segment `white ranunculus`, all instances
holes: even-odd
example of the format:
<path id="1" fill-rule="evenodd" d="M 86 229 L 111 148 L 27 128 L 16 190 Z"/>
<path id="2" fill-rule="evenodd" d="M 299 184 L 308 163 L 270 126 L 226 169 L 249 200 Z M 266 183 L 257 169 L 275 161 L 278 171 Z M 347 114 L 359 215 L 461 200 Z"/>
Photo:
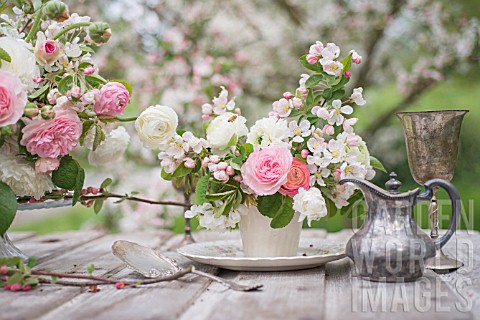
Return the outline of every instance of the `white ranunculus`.
<path id="1" fill-rule="evenodd" d="M 34 167 L 28 162 L 22 158 L 14 156 L 6 156 L 0 154 L 0 160 L 1 164 L 0 169 L 0 180 L 7 184 L 17 196 L 32 196 L 38 200 L 47 192 L 51 192 L 53 190 L 54 186 L 50 176 L 46 174 L 37 174 Z"/>
<path id="2" fill-rule="evenodd" d="M 250 132 L 247 136 L 247 143 L 250 143 L 254 145 L 258 145 L 263 148 L 267 147 L 271 145 L 277 145 L 281 144 L 286 143 L 288 138 L 292 136 L 292 133 L 288 127 L 287 121 L 283 119 L 279 119 L 272 117 L 267 118 L 263 118 L 256 121 L 255 125 L 251 127 Z"/>
<path id="3" fill-rule="evenodd" d="M 130 140 L 130 136 L 124 127 L 119 127 L 112 131 L 106 138 L 98 147 L 95 151 L 90 151 L 88 159 L 90 164 L 95 165 L 102 165 L 107 164 L 119 159 L 123 155 L 127 148 Z"/>
<path id="4" fill-rule="evenodd" d="M 246 122 L 246 118 L 230 112 L 225 112 L 213 120 L 208 127 L 206 133 L 206 137 L 209 144 L 212 149 L 219 149 L 227 147 L 230 141 L 235 134 L 237 139 L 248 134 L 248 129 L 245 124 Z"/>
<path id="5" fill-rule="evenodd" d="M 23 40 L 16 39 L 9 37 L 0 37 L 0 48 L 4 49 L 11 57 L 11 63 L 2 60 L 1 69 L 11 72 L 17 75 L 24 84 L 28 86 L 28 90 L 31 91 L 37 86 L 33 80 L 33 76 L 39 76 L 40 72 L 36 62 L 35 54 L 27 48 Z"/>
<path id="6" fill-rule="evenodd" d="M 142 112 L 135 122 L 135 127 L 144 146 L 151 149 L 156 149 L 166 145 L 171 138 L 175 135 L 178 124 L 178 117 L 175 111 L 168 106 L 156 105 L 155 106 L 151 106 Z"/>
<path id="7" fill-rule="evenodd" d="M 299 222 L 300 222 L 307 218 L 308 224 L 310 226 L 312 220 L 319 220 L 323 217 L 327 215 L 327 209 L 326 205 L 325 200 L 321 192 L 318 188 L 311 188 L 308 190 L 303 189 L 305 188 L 300 188 L 298 194 L 294 196 L 293 200 L 294 200 L 293 208 L 295 211 L 300 213 Z"/>

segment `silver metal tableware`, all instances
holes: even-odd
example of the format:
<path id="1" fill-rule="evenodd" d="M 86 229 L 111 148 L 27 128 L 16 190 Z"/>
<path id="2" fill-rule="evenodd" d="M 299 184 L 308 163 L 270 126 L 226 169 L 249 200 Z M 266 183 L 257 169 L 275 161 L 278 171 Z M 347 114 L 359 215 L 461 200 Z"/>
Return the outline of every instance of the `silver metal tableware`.
<path id="1" fill-rule="evenodd" d="M 401 120 L 404 130 L 408 159 L 410 170 L 414 179 L 417 183 L 422 184 L 431 179 L 438 178 L 451 181 L 454 175 L 458 152 L 459 138 L 461 126 L 463 118 L 468 111 L 466 110 L 446 110 L 444 111 L 408 112 L 400 112 L 396 114 Z M 444 255 L 440 247 L 437 249 L 435 257 L 429 260 L 427 264 L 428 268 L 440 273 L 453 271 L 463 266 L 462 262 L 450 258 Z M 439 236 L 438 231 L 438 206 L 435 194 L 437 190 L 433 190 L 434 194 L 429 207 L 429 215 L 431 222 L 431 238 L 436 240 Z"/>
<path id="2" fill-rule="evenodd" d="M 422 194 L 419 188 L 399 194 L 401 183 L 396 178 L 396 173 L 390 173 L 391 179 L 385 184 L 389 191 L 383 190 L 367 180 L 349 179 L 340 180 L 340 184 L 352 183 L 359 187 L 363 194 L 367 205 L 367 213 L 365 222 L 359 230 L 349 240 L 346 247 L 346 255 L 353 260 L 360 276 L 376 281 L 394 282 L 403 281 L 413 281 L 422 276 L 426 260 L 434 256 L 436 248 L 440 248 L 445 245 L 455 231 L 457 222 L 460 212 L 458 193 L 453 185 L 446 180 L 434 179 L 428 181 L 424 184 L 425 190 Z M 432 240 L 426 233 L 417 226 L 413 217 L 413 208 L 418 201 L 430 201 L 433 196 L 433 190 L 438 187 L 445 189 L 451 199 L 453 212 L 449 228 L 444 235 Z"/>

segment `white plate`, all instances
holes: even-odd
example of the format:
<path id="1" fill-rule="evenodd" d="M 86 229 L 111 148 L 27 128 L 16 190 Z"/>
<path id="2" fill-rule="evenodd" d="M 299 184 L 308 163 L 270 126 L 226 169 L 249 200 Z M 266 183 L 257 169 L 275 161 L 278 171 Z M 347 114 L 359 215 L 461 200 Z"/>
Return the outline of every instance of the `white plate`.
<path id="1" fill-rule="evenodd" d="M 340 259 L 345 257 L 345 247 L 346 241 L 331 240 L 311 238 L 302 238 L 300 242 L 299 248 L 296 256 L 288 257 L 243 257 L 242 244 L 240 240 L 227 240 L 208 242 L 193 243 L 180 248 L 177 251 L 181 254 L 195 261 L 206 264 L 217 266 L 226 269 L 241 271 L 280 271 L 306 269 L 323 265 L 328 262 Z"/>

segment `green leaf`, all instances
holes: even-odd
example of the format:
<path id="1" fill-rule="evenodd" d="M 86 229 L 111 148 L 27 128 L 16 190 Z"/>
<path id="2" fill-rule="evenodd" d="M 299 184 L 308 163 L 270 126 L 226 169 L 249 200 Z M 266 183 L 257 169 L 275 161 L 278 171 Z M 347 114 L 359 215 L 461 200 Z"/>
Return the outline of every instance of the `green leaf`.
<path id="1" fill-rule="evenodd" d="M 238 140 L 238 138 L 236 134 L 233 134 L 228 143 L 225 147 L 218 148 L 220 149 L 218 150 L 222 151 L 227 149 L 231 147 L 232 146 L 236 145 L 236 144 Z"/>
<path id="2" fill-rule="evenodd" d="M 10 63 L 11 62 L 11 58 L 7 51 L 2 48 L 0 48 L 0 60 L 3 60 Z"/>
<path id="3" fill-rule="evenodd" d="M 82 133 L 79 140 L 81 146 L 83 146 L 84 142 L 85 139 L 90 130 L 95 123 L 93 120 L 88 120 L 84 122 L 83 121 L 82 129 Z"/>
<path id="4" fill-rule="evenodd" d="M 293 200 L 292 198 L 288 196 L 284 196 L 283 199 L 282 203 L 280 208 L 273 218 L 270 224 L 271 228 L 282 228 L 287 226 L 292 220 L 295 212 L 294 213 L 293 206 Z"/>
<path id="5" fill-rule="evenodd" d="M 331 218 L 333 217 L 337 214 L 338 210 L 338 209 L 335 204 L 331 199 L 325 197 L 325 199 L 327 210 L 327 214 L 329 218 Z"/>
<path id="6" fill-rule="evenodd" d="M 78 67 L 79 70 L 82 70 L 89 66 L 93 66 L 93 64 L 89 62 L 83 61 L 85 62 L 80 63 Z"/>
<path id="7" fill-rule="evenodd" d="M 174 178 L 180 178 L 185 176 L 192 172 L 193 168 L 189 168 L 185 167 L 184 162 L 182 162 L 173 173 L 172 176 Z"/>
<path id="8" fill-rule="evenodd" d="M 202 205 L 205 201 L 209 183 L 209 176 L 202 176 L 197 183 L 195 190 L 196 196 L 196 204 L 198 205 Z"/>
<path id="9" fill-rule="evenodd" d="M 387 173 L 387 171 L 381 162 L 376 158 L 372 156 L 370 156 L 370 165 L 374 168 L 384 172 Z"/>
<path id="10" fill-rule="evenodd" d="M 12 274 L 14 275 L 9 276 L 7 283 L 10 285 L 17 283 L 21 283 L 23 280 L 23 274 L 19 273 Z"/>
<path id="11" fill-rule="evenodd" d="M 71 75 L 67 75 L 67 76 L 63 78 L 60 81 L 58 85 L 58 90 L 63 94 L 64 94 L 73 87 L 73 76 Z"/>
<path id="12" fill-rule="evenodd" d="M 262 215 L 272 218 L 274 218 L 277 213 L 280 209 L 282 204 L 282 195 L 278 193 L 274 193 L 276 194 L 265 196 L 259 196 L 257 199 L 257 208 Z"/>
<path id="13" fill-rule="evenodd" d="M 38 279 L 33 277 L 29 277 L 29 278 L 23 281 L 23 286 L 28 285 L 34 287 L 32 286 L 37 286 L 39 282 L 39 280 Z"/>
<path id="14" fill-rule="evenodd" d="M 38 98 L 47 92 L 50 87 L 50 85 L 48 84 L 44 85 L 44 86 L 37 90 L 28 97 L 31 100 L 33 100 Z"/>
<path id="15" fill-rule="evenodd" d="M 0 236 L 4 235 L 11 225 L 15 217 L 18 205 L 15 193 L 12 190 L 8 185 L 0 181 Z"/>
<path id="16" fill-rule="evenodd" d="M 342 88 L 350 81 L 350 78 L 348 78 L 343 76 L 340 81 L 340 82 L 335 85 L 334 85 L 333 89 L 334 91 Z"/>
<path id="17" fill-rule="evenodd" d="M 206 196 L 206 200 L 211 201 L 218 201 L 223 199 L 231 195 L 237 191 L 235 190 L 231 190 L 224 192 L 220 193 L 208 194 Z"/>
<path id="18" fill-rule="evenodd" d="M 93 87 L 97 88 L 106 83 L 107 83 L 107 80 L 100 76 L 96 74 L 93 74 L 89 75 L 85 75 L 85 79 L 89 85 L 90 84 Z"/>
<path id="19" fill-rule="evenodd" d="M 305 85 L 307 88 L 311 88 L 316 85 L 321 81 L 322 81 L 323 77 L 321 74 L 315 74 L 313 75 L 312 75 L 306 80 Z"/>
<path id="20" fill-rule="evenodd" d="M 35 256 L 32 256 L 28 258 L 27 265 L 29 268 L 33 268 L 36 264 L 36 260 L 37 260 Z"/>
<path id="21" fill-rule="evenodd" d="M 51 284 L 56 284 L 58 280 L 58 277 L 54 276 L 52 276 L 51 279 Z"/>
<path id="22" fill-rule="evenodd" d="M 112 184 L 113 180 L 111 178 L 107 178 L 101 183 L 100 188 L 101 188 L 105 189 Z"/>
<path id="23" fill-rule="evenodd" d="M 164 169 L 162 169 L 161 174 L 162 179 L 169 181 L 170 181 L 174 178 L 173 177 L 171 173 L 167 173 Z"/>
<path id="24" fill-rule="evenodd" d="M 75 187 L 77 177 L 79 173 L 79 169 L 80 167 L 77 161 L 70 156 L 66 156 L 61 159 L 58 169 L 52 173 L 52 180 L 55 185 L 60 188 L 71 190 Z"/>
<path id="25" fill-rule="evenodd" d="M 95 199 L 94 206 L 94 210 L 95 214 L 98 214 L 101 210 L 103 206 L 105 199 L 97 199 L 96 201 Z"/>
<path id="26" fill-rule="evenodd" d="M 79 46 L 82 51 L 85 52 L 91 53 L 95 53 L 95 51 L 91 48 L 85 45 L 81 45 Z"/>
<path id="27" fill-rule="evenodd" d="M 95 137 L 93 143 L 93 151 L 95 151 L 102 142 L 103 141 L 106 139 L 105 134 L 101 126 L 97 125 L 95 127 Z"/>
<path id="28" fill-rule="evenodd" d="M 349 71 L 350 67 L 351 69 L 352 61 L 352 53 L 345 57 L 345 58 L 341 60 L 341 62 L 343 65 L 344 66 L 342 71 L 345 72 Z"/>
<path id="29" fill-rule="evenodd" d="M 90 276 L 95 270 L 95 265 L 93 264 L 91 264 L 87 266 L 87 272 Z"/>
<path id="30" fill-rule="evenodd" d="M 114 79 L 116 80 L 110 80 L 110 82 L 116 82 L 121 84 L 125 86 L 125 87 L 129 93 L 130 97 L 132 96 L 133 92 L 132 86 L 129 82 L 122 80 Z"/>
<path id="31" fill-rule="evenodd" d="M 77 176 L 75 181 L 74 194 L 72 200 L 72 206 L 73 206 L 77 203 L 80 198 L 82 190 L 84 185 L 85 177 L 85 172 L 83 168 L 79 167 L 78 175 Z"/>
<path id="32" fill-rule="evenodd" d="M 234 194 L 233 196 L 233 194 L 228 197 L 227 198 L 219 209 L 215 214 L 214 217 L 217 218 L 218 218 L 226 213 L 229 213 L 233 205 Z"/>
<path id="33" fill-rule="evenodd" d="M 310 89 L 306 99 L 306 105 L 308 108 L 312 107 L 315 102 L 314 100 L 313 89 Z"/>
<path id="34" fill-rule="evenodd" d="M 311 63 L 310 65 L 306 59 L 306 55 L 303 55 L 303 56 L 299 58 L 299 63 L 300 61 L 301 65 L 310 70 L 318 72 L 322 72 L 323 70 L 323 68 L 317 63 L 312 65 Z"/>
<path id="35" fill-rule="evenodd" d="M 328 102 L 330 102 L 334 100 L 341 99 L 343 98 L 345 94 L 345 90 L 344 89 L 340 89 L 338 90 L 333 92 L 332 96 L 328 100 Z"/>
<path id="36" fill-rule="evenodd" d="M 327 88 L 323 91 L 322 96 L 324 99 L 329 100 L 332 96 L 333 92 L 331 88 Z"/>

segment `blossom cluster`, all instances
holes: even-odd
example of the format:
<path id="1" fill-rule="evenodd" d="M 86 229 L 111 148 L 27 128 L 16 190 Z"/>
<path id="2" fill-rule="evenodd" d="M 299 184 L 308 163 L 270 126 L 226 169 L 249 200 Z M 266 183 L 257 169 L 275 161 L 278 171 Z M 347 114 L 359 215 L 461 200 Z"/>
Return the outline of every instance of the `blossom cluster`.
<path id="1" fill-rule="evenodd" d="M 278 215 L 293 217 L 294 210 L 300 213 L 300 220 L 317 220 L 327 215 L 328 201 L 338 208 L 350 205 L 348 201 L 355 191 L 351 185 L 341 186 L 338 182 L 345 178 L 370 179 L 375 175 L 365 141 L 353 131 L 358 119 L 350 117 L 354 110 L 352 105 L 364 105 L 363 88 L 355 88 L 350 96 L 345 99 L 345 85 L 349 82 L 351 65 L 361 63 L 362 57 L 352 50 L 343 60 L 338 60 L 340 48 L 331 42 L 325 46 L 317 41 L 310 49 L 309 53 L 300 59 L 303 65 L 314 73 L 302 75 L 295 93 L 285 92 L 282 98 L 272 103 L 272 110 L 267 117 L 259 119 L 250 129 L 246 126 L 246 120 L 236 106 L 234 99 L 229 99 L 227 89 L 221 88 L 220 94 L 202 108 L 202 119 L 206 122 L 205 139 L 196 137 L 190 132 L 177 131 L 178 117 L 172 108 L 165 106 L 151 106 L 137 118 L 136 129 L 145 146 L 160 150 L 162 178 L 184 182 L 186 187 L 196 183 L 196 204 L 184 214 L 189 218 L 198 216 L 201 227 L 214 230 L 234 228 L 240 219 L 245 206 L 256 205 L 270 198 L 283 204 L 274 212 L 264 206 L 258 206 L 260 213 L 274 219 Z M 284 221 L 274 225 L 287 226 Z"/>
<path id="2" fill-rule="evenodd" d="M 130 137 L 123 127 L 117 127 L 118 120 L 117 116 L 122 115 L 130 99 L 130 85 L 123 81 L 108 81 L 99 75 L 99 71 L 92 60 L 93 47 L 105 44 L 112 35 L 108 24 L 103 22 L 92 22 L 90 17 L 69 12 L 67 5 L 60 1 L 37 2 L 34 7 L 25 2 L 21 8 L 13 6 L 13 17 L 2 13 L 0 21 L 0 157 L 2 164 L 0 171 L 0 180 L 8 185 L 17 196 L 39 199 L 55 188 L 82 190 L 83 181 L 82 174 L 73 181 L 55 181 L 52 174 L 61 168 L 63 159 L 81 144 L 90 150 L 89 159 L 92 165 L 102 165 L 119 157 L 126 150 Z M 75 173 L 82 171 L 76 161 Z"/>

